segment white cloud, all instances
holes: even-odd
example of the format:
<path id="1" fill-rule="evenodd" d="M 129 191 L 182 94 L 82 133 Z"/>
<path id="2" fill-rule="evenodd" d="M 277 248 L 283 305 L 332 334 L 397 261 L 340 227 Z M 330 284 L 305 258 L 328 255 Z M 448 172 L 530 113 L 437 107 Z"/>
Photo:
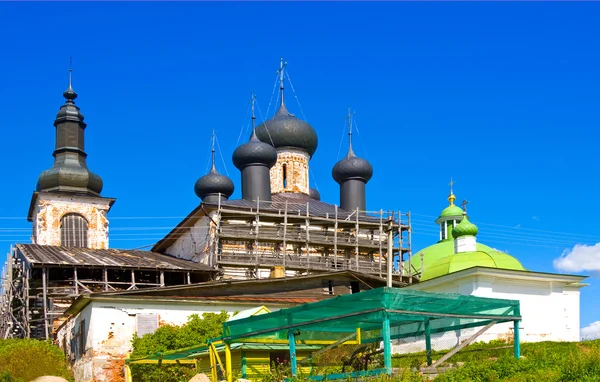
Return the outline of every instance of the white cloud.
<path id="1" fill-rule="evenodd" d="M 517 224 L 515 227 L 516 229 L 517 227 L 517 229 L 521 227 L 521 224 Z"/>
<path id="2" fill-rule="evenodd" d="M 600 275 L 600 242 L 594 245 L 578 244 L 571 249 L 564 251 L 559 258 L 554 259 L 553 264 L 555 269 L 564 272 L 584 272 L 586 271 Z"/>
<path id="3" fill-rule="evenodd" d="M 536 221 L 539 221 L 541 219 L 537 216 L 532 216 L 532 219 Z"/>
<path id="4" fill-rule="evenodd" d="M 596 321 L 583 328 L 582 327 L 580 333 L 582 341 L 583 340 L 590 339 L 596 339 L 600 338 L 600 321 Z"/>

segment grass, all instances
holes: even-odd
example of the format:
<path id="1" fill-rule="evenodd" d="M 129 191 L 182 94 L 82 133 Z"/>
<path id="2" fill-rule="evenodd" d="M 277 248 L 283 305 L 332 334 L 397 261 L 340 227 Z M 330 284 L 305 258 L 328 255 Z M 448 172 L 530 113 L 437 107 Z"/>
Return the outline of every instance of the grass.
<path id="1" fill-rule="evenodd" d="M 578 381 L 585 382 L 600 381 L 600 339 L 575 343 L 567 342 L 554 342 L 524 343 L 521 347 L 522 358 L 518 360 L 514 358 L 512 345 L 505 342 L 495 341 L 488 343 L 476 343 L 468 346 L 450 358 L 445 366 L 456 366 L 456 368 L 439 375 L 435 380 L 442 382 L 470 381 L 475 382 L 494 382 L 498 381 L 517 382 L 573 382 Z M 423 377 L 418 370 L 426 364 L 425 352 L 404 355 L 393 355 L 392 366 L 400 370 L 400 375 L 376 377 L 368 380 L 374 382 L 412 382 L 423 381 Z M 433 352 L 433 360 L 439 359 L 445 352 Z M 273 378 L 268 381 L 283 380 L 278 378 Z M 294 381 L 303 381 L 307 379 L 298 378 Z"/>

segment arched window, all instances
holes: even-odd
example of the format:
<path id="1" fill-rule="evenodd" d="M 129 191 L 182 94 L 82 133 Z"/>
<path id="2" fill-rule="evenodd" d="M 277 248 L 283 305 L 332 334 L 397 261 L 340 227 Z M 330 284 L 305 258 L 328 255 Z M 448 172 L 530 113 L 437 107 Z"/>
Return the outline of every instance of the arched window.
<path id="1" fill-rule="evenodd" d="M 88 241 L 87 239 L 88 235 L 88 221 L 82 216 L 75 213 L 71 213 L 64 215 L 61 219 L 61 225 L 60 229 L 61 235 L 61 246 L 78 247 L 87 247 Z"/>
<path id="2" fill-rule="evenodd" d="M 284 189 L 287 188 L 287 165 L 285 164 L 284 163 L 282 167 L 283 173 L 283 187 Z"/>

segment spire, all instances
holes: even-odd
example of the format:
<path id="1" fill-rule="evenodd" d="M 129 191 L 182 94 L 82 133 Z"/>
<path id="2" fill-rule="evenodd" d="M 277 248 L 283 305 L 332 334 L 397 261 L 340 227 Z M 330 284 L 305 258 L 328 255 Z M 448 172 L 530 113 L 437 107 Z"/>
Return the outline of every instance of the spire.
<path id="1" fill-rule="evenodd" d="M 352 132 L 353 128 L 352 123 L 352 115 L 351 110 L 352 109 L 348 108 L 348 114 L 346 118 L 348 122 L 348 129 L 349 143 L 349 147 L 347 155 L 347 157 L 354 157 L 355 155 L 353 151 L 352 142 Z"/>
<path id="2" fill-rule="evenodd" d="M 453 206 L 456 199 L 455 195 L 453 193 L 453 184 L 455 183 L 451 177 L 449 185 L 450 187 L 450 193 L 448 197 L 448 200 L 451 206 Z"/>
<path id="3" fill-rule="evenodd" d="M 284 72 L 286 65 L 287 67 L 287 62 L 284 62 L 283 58 L 280 58 L 280 67 L 277 72 L 278 76 L 279 74 L 280 90 L 281 104 L 283 107 L 284 103 Z"/>
<path id="4" fill-rule="evenodd" d="M 210 172 L 213 173 L 217 173 L 215 162 L 215 140 L 216 134 L 215 136 L 215 131 L 213 128 L 211 139 L 211 160 L 212 164 Z"/>
<path id="5" fill-rule="evenodd" d="M 251 140 L 258 140 L 258 138 L 256 134 L 256 129 L 255 122 L 256 118 L 255 113 L 255 103 L 256 97 L 254 91 L 252 91 L 251 96 L 251 114 L 252 112 L 251 119 L 251 123 L 252 129 Z"/>
<path id="6" fill-rule="evenodd" d="M 74 104 L 74 100 L 78 97 L 77 93 L 73 90 L 72 85 L 72 57 L 70 57 L 69 72 L 69 83 L 68 88 L 63 94 L 64 98 L 66 99 L 68 104 Z"/>

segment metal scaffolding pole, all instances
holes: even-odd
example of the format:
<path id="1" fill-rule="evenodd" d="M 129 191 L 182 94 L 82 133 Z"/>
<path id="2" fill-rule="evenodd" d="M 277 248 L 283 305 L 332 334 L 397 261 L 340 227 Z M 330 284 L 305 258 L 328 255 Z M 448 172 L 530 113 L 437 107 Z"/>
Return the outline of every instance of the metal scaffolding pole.
<path id="1" fill-rule="evenodd" d="M 338 222 L 338 207 L 339 206 L 335 205 L 335 213 L 334 232 L 334 266 L 336 271 L 337 269 L 337 258 L 338 254 L 337 247 L 337 242 Z"/>
<path id="2" fill-rule="evenodd" d="M 412 258 L 412 252 L 411 233 L 412 229 L 411 222 L 411 215 L 410 210 L 407 214 L 408 236 L 408 249 L 409 275 L 409 284 L 412 284 L 413 280 Z"/>
<path id="3" fill-rule="evenodd" d="M 286 237 L 287 231 L 287 222 L 288 204 L 287 199 L 285 203 L 284 218 L 283 239 L 283 271 L 285 276 L 286 269 L 286 265 L 287 247 Z"/>
<path id="4" fill-rule="evenodd" d="M 387 261 L 386 259 L 387 271 L 387 286 L 392 287 L 393 260 L 393 211 L 392 215 L 389 219 L 388 240 Z"/>
<path id="5" fill-rule="evenodd" d="M 43 308 L 44 310 L 43 315 L 44 321 L 45 339 L 49 339 L 48 316 L 47 293 L 47 268 L 43 267 L 45 268 L 42 268 L 42 284 L 43 292 L 42 290 L 43 298 Z"/>
<path id="6" fill-rule="evenodd" d="M 379 277 L 382 277 L 382 263 L 383 251 L 382 244 L 383 226 L 383 222 L 382 218 L 383 214 L 383 210 L 381 208 L 380 211 L 380 219 L 378 236 L 379 246 Z"/>
<path id="7" fill-rule="evenodd" d="M 306 248 L 307 264 L 307 273 L 309 272 L 310 266 L 310 251 L 309 242 L 310 236 L 309 229 L 310 225 L 309 214 L 309 202 L 307 202 L 306 205 L 306 213 L 305 226 L 306 230 L 305 243 Z"/>
<path id="8" fill-rule="evenodd" d="M 356 218 L 355 229 L 356 233 L 355 247 L 356 267 L 356 270 L 359 271 L 359 209 L 357 206 L 356 213 Z"/>

